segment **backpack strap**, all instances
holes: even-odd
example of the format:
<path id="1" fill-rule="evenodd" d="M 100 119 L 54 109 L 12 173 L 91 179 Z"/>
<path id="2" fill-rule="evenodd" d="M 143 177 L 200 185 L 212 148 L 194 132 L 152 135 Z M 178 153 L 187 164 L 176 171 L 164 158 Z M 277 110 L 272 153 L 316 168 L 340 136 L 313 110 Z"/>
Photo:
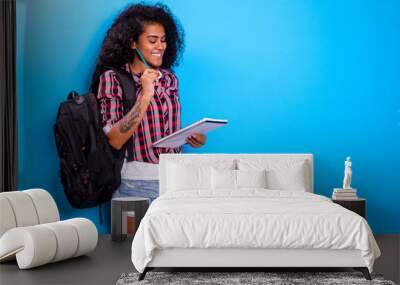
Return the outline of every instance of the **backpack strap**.
<path id="1" fill-rule="evenodd" d="M 105 66 L 103 70 L 113 70 L 116 74 L 119 81 L 121 85 L 123 93 L 123 102 L 124 116 L 128 113 L 134 105 L 136 101 L 136 90 L 134 82 L 131 74 L 125 70 L 109 66 Z M 131 137 L 124 145 L 122 150 L 124 154 L 127 150 L 127 161 L 133 161 L 133 140 Z"/>

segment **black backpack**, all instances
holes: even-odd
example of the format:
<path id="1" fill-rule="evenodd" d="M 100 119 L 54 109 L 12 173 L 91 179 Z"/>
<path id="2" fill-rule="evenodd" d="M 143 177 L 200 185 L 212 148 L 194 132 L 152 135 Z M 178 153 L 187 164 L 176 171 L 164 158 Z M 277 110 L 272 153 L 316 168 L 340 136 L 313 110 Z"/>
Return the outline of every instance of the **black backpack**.
<path id="1" fill-rule="evenodd" d="M 129 139 L 120 150 L 116 150 L 109 144 L 107 136 L 103 131 L 96 95 L 90 92 L 81 96 L 73 90 L 68 96 L 67 101 L 61 103 L 59 107 L 56 122 L 54 126 L 54 131 L 57 150 L 60 160 L 60 172 L 61 180 L 67 199 L 74 208 L 87 208 L 97 206 L 110 199 L 121 183 L 121 170 L 127 149 L 128 161 L 132 160 L 133 150 L 133 140 Z M 136 99 L 135 86 L 131 75 L 124 70 L 108 67 L 104 70 L 110 69 L 115 70 L 123 91 L 123 103 L 124 115 L 132 108 Z"/>

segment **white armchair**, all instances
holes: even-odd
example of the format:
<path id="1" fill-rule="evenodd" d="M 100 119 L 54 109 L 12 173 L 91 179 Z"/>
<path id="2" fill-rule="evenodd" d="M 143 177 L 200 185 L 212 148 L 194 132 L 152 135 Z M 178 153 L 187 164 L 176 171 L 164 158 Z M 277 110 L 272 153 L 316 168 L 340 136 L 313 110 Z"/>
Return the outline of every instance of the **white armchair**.
<path id="1" fill-rule="evenodd" d="M 76 218 L 63 221 L 60 221 L 59 213 L 55 202 L 49 193 L 42 189 L 29 189 L 31 190 L 7 192 L 0 193 L 0 262 L 16 259 L 20 269 L 26 269 L 83 255 L 95 249 L 98 241 L 98 233 L 96 227 L 90 220 L 83 218 Z"/>

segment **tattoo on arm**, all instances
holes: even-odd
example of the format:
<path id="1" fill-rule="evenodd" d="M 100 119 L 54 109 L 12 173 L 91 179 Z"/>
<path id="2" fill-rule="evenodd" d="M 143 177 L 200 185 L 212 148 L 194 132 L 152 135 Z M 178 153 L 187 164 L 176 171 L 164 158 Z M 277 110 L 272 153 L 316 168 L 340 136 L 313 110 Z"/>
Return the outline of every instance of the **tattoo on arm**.
<path id="1" fill-rule="evenodd" d="M 120 124 L 119 125 L 119 129 L 121 133 L 127 133 L 137 121 L 140 115 L 140 104 L 138 104 L 133 107 L 133 108 L 128 114 L 127 116 L 122 119 Z"/>

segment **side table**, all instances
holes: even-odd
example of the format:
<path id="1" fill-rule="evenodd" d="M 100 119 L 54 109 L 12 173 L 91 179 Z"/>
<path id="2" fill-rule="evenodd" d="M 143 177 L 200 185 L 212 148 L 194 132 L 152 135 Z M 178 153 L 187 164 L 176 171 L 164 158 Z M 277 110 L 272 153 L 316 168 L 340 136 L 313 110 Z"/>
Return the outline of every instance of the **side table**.
<path id="1" fill-rule="evenodd" d="M 150 204 L 150 200 L 148 198 L 140 197 L 120 197 L 118 198 L 113 198 L 111 202 L 111 235 L 112 241 L 122 241 L 127 238 L 127 234 L 122 233 L 122 220 L 123 212 L 128 211 L 135 211 L 135 218 L 136 230 L 139 225 L 141 220 L 144 216 Z"/>
<path id="2" fill-rule="evenodd" d="M 354 212 L 361 216 L 361 217 L 366 218 L 366 199 L 362 198 L 357 198 L 353 200 L 346 200 L 332 199 L 333 202 L 340 205 L 345 208 Z"/>

